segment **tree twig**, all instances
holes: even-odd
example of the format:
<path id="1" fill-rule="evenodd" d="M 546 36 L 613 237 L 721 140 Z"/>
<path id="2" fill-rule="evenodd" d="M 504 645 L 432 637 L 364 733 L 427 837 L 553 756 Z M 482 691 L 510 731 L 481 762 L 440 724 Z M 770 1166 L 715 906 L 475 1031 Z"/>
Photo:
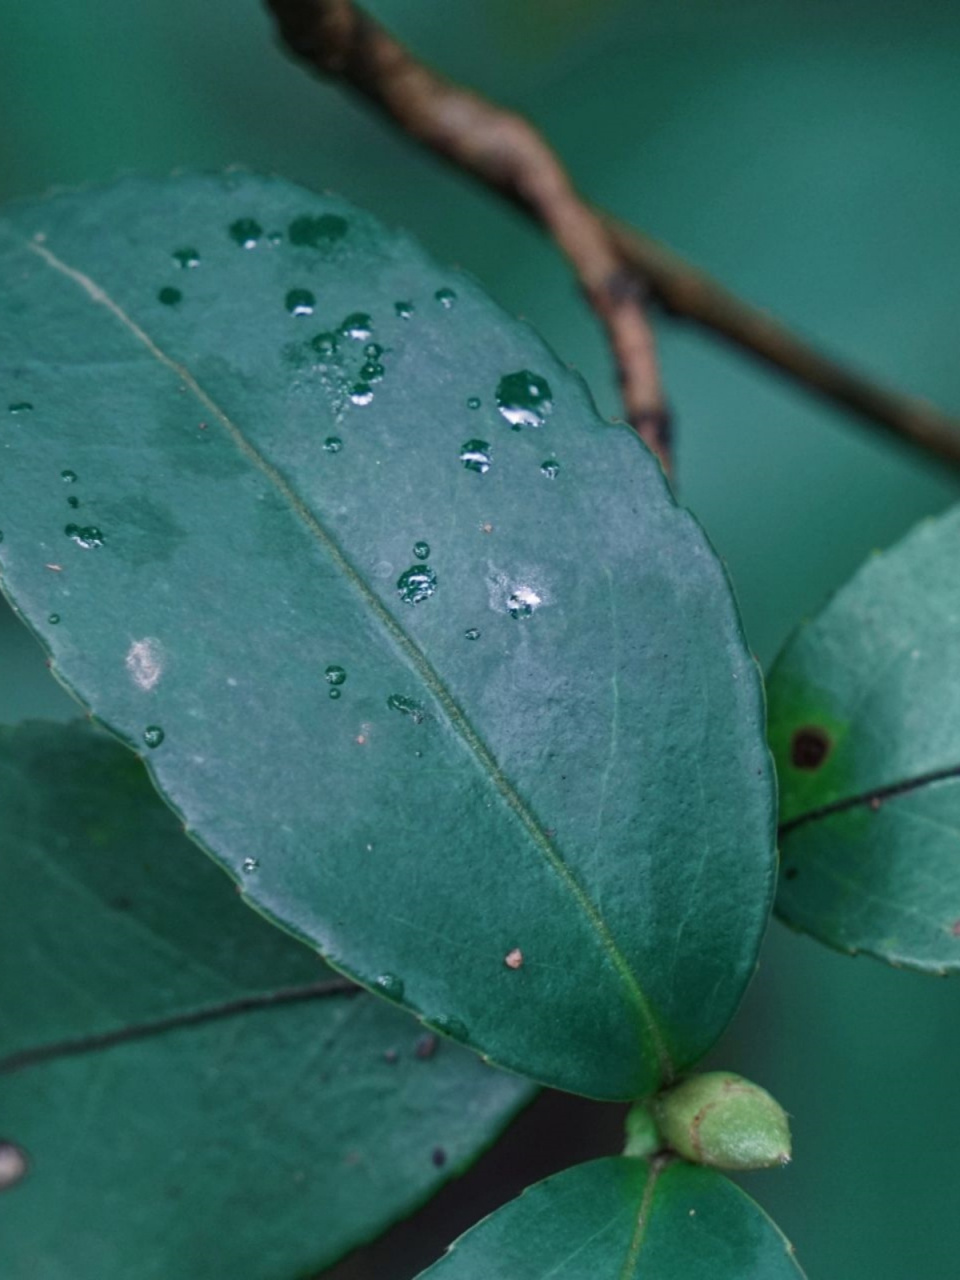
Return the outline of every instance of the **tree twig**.
<path id="1" fill-rule="evenodd" d="M 516 204 L 548 230 L 571 263 L 587 297 L 605 325 L 618 368 L 626 415 L 643 439 L 669 464 L 669 420 L 664 406 L 652 334 L 643 306 L 647 295 L 671 315 L 694 322 L 734 343 L 800 384 L 919 449 L 960 468 L 960 423 L 926 402 L 886 389 L 816 350 L 763 311 L 739 299 L 655 241 L 581 200 L 552 149 L 528 122 L 429 70 L 351 0 L 267 0 L 287 47 L 324 76 L 344 81 L 413 137 Z"/>
<path id="2" fill-rule="evenodd" d="M 552 149 L 526 120 L 441 77 L 420 63 L 374 20 L 348 0 L 267 0 L 288 46 L 323 75 L 345 81 L 419 141 L 511 199 L 547 229 L 574 269 L 583 291 L 605 327 L 617 367 L 626 418 L 669 472 L 669 421 L 663 400 L 653 334 L 644 310 L 644 291 L 630 272 L 624 270 L 621 256 L 600 216 L 578 195 Z"/>

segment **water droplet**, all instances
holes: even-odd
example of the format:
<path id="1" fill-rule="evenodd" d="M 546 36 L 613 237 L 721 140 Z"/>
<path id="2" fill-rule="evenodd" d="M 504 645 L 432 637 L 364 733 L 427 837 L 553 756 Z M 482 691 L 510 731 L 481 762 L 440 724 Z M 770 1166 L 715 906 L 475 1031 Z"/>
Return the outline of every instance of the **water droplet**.
<path id="1" fill-rule="evenodd" d="M 81 526 L 71 523 L 65 526 L 64 533 L 77 544 L 85 549 L 91 549 L 101 547 L 105 541 L 103 535 L 97 526 Z"/>
<path id="2" fill-rule="evenodd" d="M 70 495 L 67 499 L 67 503 L 71 508 L 75 509 L 79 507 L 79 498 L 74 495 Z"/>
<path id="3" fill-rule="evenodd" d="M 148 748 L 154 749 L 158 747 L 163 743 L 165 736 L 164 730 L 160 726 L 152 725 L 146 728 L 143 733 L 143 740 Z"/>
<path id="4" fill-rule="evenodd" d="M 416 564 L 404 571 L 397 581 L 397 590 L 403 602 L 412 605 L 418 604 L 430 598 L 434 593 L 437 587 L 437 578 L 435 573 L 429 565 L 421 564 Z"/>
<path id="5" fill-rule="evenodd" d="M 267 234 L 268 243 L 272 246 L 275 247 L 282 243 L 283 239 L 283 233 L 279 230 L 274 230 Z"/>
<path id="6" fill-rule="evenodd" d="M 173 252 L 172 256 L 181 269 L 189 269 L 196 268 L 200 262 L 200 256 L 197 250 L 193 248 L 182 248 Z"/>
<path id="7" fill-rule="evenodd" d="M 263 229 L 255 219 L 249 218 L 240 218 L 232 223 L 229 228 L 229 234 L 236 243 L 245 249 L 252 249 L 256 247 L 263 233 Z"/>
<path id="8" fill-rule="evenodd" d="M 28 1170 L 28 1162 L 26 1154 L 23 1149 L 10 1141 L 0 1140 L 0 1191 L 4 1191 L 14 1186 L 24 1178 Z"/>
<path id="9" fill-rule="evenodd" d="M 180 290 L 169 286 L 160 289 L 157 296 L 159 301 L 164 305 L 169 306 L 176 306 L 182 299 L 182 294 Z"/>
<path id="10" fill-rule="evenodd" d="M 419 541 L 414 544 L 413 550 L 413 554 L 416 559 L 420 561 L 426 561 L 430 555 L 430 549 L 429 544 L 424 541 Z"/>
<path id="11" fill-rule="evenodd" d="M 364 349 L 365 356 L 372 360 L 376 360 L 384 353 L 384 349 L 378 342 L 371 342 L 366 345 Z"/>
<path id="12" fill-rule="evenodd" d="M 357 340 L 366 341 L 372 337 L 372 321 L 370 316 L 365 313 L 356 312 L 346 317 L 340 325 L 340 332 L 345 336 Z"/>
<path id="13" fill-rule="evenodd" d="M 8 409 L 11 414 L 21 414 L 29 412 L 33 410 L 33 404 L 26 401 L 9 403 Z"/>
<path id="14" fill-rule="evenodd" d="M 295 288 L 288 291 L 285 298 L 285 307 L 290 314 L 296 316 L 307 316 L 313 313 L 316 301 L 314 294 L 309 289 Z"/>
<path id="15" fill-rule="evenodd" d="M 337 665 L 329 665 L 325 671 L 325 678 L 329 684 L 337 686 L 343 684 L 347 678 L 346 670 L 342 667 Z"/>
<path id="16" fill-rule="evenodd" d="M 545 379 L 527 370 L 523 370 L 502 377 L 497 387 L 496 400 L 501 415 L 516 429 L 524 427 L 540 427 L 552 408 L 552 390 Z"/>
<path id="17" fill-rule="evenodd" d="M 482 474 L 486 473 L 491 464 L 490 446 L 488 442 L 478 439 L 470 439 L 461 446 L 459 457 L 465 468 Z"/>
<path id="18" fill-rule="evenodd" d="M 319 216 L 302 215 L 291 222 L 287 231 L 291 244 L 319 249 L 329 248 L 347 234 L 349 224 L 343 217 L 332 214 L 324 214 Z"/>
<path id="19" fill-rule="evenodd" d="M 556 460 L 548 459 L 541 464 L 540 470 L 546 476 L 551 479 L 555 479 L 560 470 L 560 465 Z"/>
<path id="20" fill-rule="evenodd" d="M 342 440 L 338 437 L 334 436 L 330 436 L 325 439 L 323 447 L 325 451 L 336 454 L 341 451 L 343 446 Z"/>
<path id="21" fill-rule="evenodd" d="M 393 1001 L 402 1001 L 404 993 L 404 983 L 402 979 L 392 973 L 383 973 L 376 978 L 375 983 L 378 993 Z"/>
<path id="22" fill-rule="evenodd" d="M 349 396 L 351 403 L 358 406 L 364 406 L 370 404 L 374 397 L 373 389 L 367 383 L 360 382 L 352 386 Z"/>
<path id="23" fill-rule="evenodd" d="M 482 403 L 480 398 L 476 396 L 470 396 L 466 402 L 469 410 L 476 410 L 480 408 Z"/>
<path id="24" fill-rule="evenodd" d="M 70 469 L 65 469 L 61 471 L 61 479 L 66 483 L 71 484 L 76 482 L 78 478 L 76 473 Z"/>
<path id="25" fill-rule="evenodd" d="M 404 319 L 408 319 L 413 315 L 415 308 L 413 303 L 408 301 L 397 301 L 394 305 L 395 312 L 398 318 Z"/>
<path id="26" fill-rule="evenodd" d="M 516 619 L 530 616 L 541 603 L 541 597 L 529 587 L 518 587 L 510 596 L 508 600 L 508 610 L 511 616 Z"/>
<path id="27" fill-rule="evenodd" d="M 51 625 L 55 625 L 59 624 L 60 620 L 60 615 L 56 613 L 51 613 L 48 617 L 48 623 Z"/>
<path id="28" fill-rule="evenodd" d="M 478 628 L 473 627 L 466 630 L 464 633 L 465 638 L 470 641 L 474 641 L 480 638 L 481 633 Z"/>
<path id="29" fill-rule="evenodd" d="M 384 366 L 376 360 L 367 360 L 360 368 L 359 375 L 362 381 L 366 383 L 375 383 L 383 379 L 385 373 Z"/>
<path id="30" fill-rule="evenodd" d="M 453 1038 L 464 1042 L 468 1040 L 468 1032 L 464 1023 L 455 1017 L 439 1016 L 432 1020 L 437 1029 L 442 1033 Z"/>
<path id="31" fill-rule="evenodd" d="M 259 869 L 259 860 L 253 857 L 246 857 L 242 863 L 242 871 L 246 874 L 251 874 Z"/>
<path id="32" fill-rule="evenodd" d="M 311 339 L 310 345 L 317 354 L 323 358 L 328 359 L 334 357 L 337 352 L 338 344 L 336 335 L 330 332 L 320 332 Z"/>
<path id="33" fill-rule="evenodd" d="M 329 689 L 328 695 L 331 700 L 338 700 L 341 696 L 341 689 L 334 687 Z"/>
<path id="34" fill-rule="evenodd" d="M 438 289 L 435 293 L 434 297 L 444 308 L 449 310 L 454 306 L 457 299 L 457 295 L 454 290 L 445 287 Z"/>
<path id="35" fill-rule="evenodd" d="M 387 707 L 410 716 L 414 723 L 418 724 L 422 723 L 425 717 L 425 712 L 421 703 L 416 700 L 400 694 L 391 694 L 387 700 Z"/>

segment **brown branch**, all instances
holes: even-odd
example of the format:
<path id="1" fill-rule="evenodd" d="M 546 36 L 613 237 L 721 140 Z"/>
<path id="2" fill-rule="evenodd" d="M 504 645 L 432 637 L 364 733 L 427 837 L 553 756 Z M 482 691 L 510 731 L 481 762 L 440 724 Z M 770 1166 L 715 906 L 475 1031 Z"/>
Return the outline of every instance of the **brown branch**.
<path id="1" fill-rule="evenodd" d="M 326 77 L 343 80 L 414 138 L 508 198 L 548 230 L 571 263 L 588 298 L 605 325 L 616 360 L 628 420 L 667 465 L 669 420 L 663 404 L 652 334 L 642 306 L 647 293 L 669 313 L 717 333 L 813 391 L 910 444 L 960 468 L 960 423 L 925 402 L 885 389 L 817 351 L 759 309 L 744 302 L 651 239 L 587 204 L 579 197 L 553 151 L 526 120 L 441 77 L 418 61 L 377 23 L 348 0 L 267 0 L 289 49 Z"/>
<path id="2" fill-rule="evenodd" d="M 348 0 L 267 0 L 288 46 L 323 75 L 344 80 L 413 137 L 515 202 L 547 230 L 569 261 L 586 296 L 605 327 L 615 360 L 627 419 L 669 472 L 669 420 L 663 401 L 653 335 L 644 310 L 644 290 L 624 266 L 601 217 L 578 195 L 552 149 L 526 120 L 441 77 L 420 63 L 377 23 Z"/>

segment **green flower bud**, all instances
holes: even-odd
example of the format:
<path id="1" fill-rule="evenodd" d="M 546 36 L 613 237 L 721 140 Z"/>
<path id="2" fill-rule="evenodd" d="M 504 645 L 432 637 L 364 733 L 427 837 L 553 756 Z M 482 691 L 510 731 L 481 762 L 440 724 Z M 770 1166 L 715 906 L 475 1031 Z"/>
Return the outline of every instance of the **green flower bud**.
<path id="1" fill-rule="evenodd" d="M 655 1153 L 662 1145 L 656 1122 L 647 1104 L 642 1102 L 634 1105 L 627 1114 L 625 1122 L 626 1139 L 623 1152 L 624 1156 L 643 1158 Z"/>
<path id="2" fill-rule="evenodd" d="M 765 1090 L 741 1077 L 728 1072 L 714 1072 L 692 1077 L 661 1095 L 652 1104 L 660 1133 L 667 1145 L 690 1162 L 733 1170 L 757 1169 L 786 1163 L 790 1160 L 791 1144 L 788 1119 L 782 1108 Z"/>

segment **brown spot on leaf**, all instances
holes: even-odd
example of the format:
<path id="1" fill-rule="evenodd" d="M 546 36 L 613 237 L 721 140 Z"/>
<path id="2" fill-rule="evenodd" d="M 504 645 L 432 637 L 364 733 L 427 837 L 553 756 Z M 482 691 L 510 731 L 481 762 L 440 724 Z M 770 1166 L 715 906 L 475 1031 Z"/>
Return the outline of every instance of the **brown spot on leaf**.
<path id="1" fill-rule="evenodd" d="M 432 1153 L 432 1162 L 438 1169 L 445 1165 L 447 1158 L 445 1150 L 441 1147 L 436 1147 Z"/>
<path id="2" fill-rule="evenodd" d="M 824 763 L 832 747 L 832 742 L 828 733 L 820 726 L 803 726 L 795 731 L 791 743 L 791 763 L 798 769 L 813 771 L 817 769 Z"/>
<path id="3" fill-rule="evenodd" d="M 952 927 L 952 935 L 955 937 L 960 937 L 960 920 L 956 920 Z"/>
<path id="4" fill-rule="evenodd" d="M 517 970 L 522 967 L 524 960 L 522 951 L 518 948 L 514 948 L 504 957 L 504 962 L 507 967 L 513 970 Z"/>
<path id="5" fill-rule="evenodd" d="M 438 1037 L 432 1033 L 426 1033 L 417 1040 L 414 1051 L 415 1057 L 421 1060 L 426 1060 L 432 1058 L 436 1052 L 438 1045 Z"/>

